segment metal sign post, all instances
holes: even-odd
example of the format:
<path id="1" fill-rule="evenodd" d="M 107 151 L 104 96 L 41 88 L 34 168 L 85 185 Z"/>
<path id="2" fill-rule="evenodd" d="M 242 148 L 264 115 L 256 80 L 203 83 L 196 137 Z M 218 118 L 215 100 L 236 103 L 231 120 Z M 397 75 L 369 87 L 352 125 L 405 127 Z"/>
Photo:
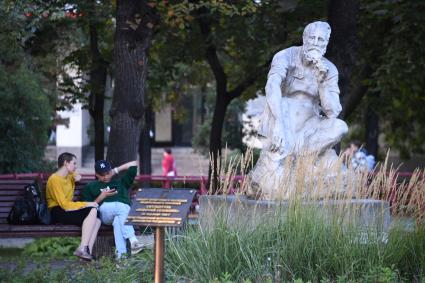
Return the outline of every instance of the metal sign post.
<path id="1" fill-rule="evenodd" d="M 183 226 L 188 214 L 191 204 L 196 192 L 195 190 L 177 189 L 154 189 L 139 189 L 136 195 L 136 202 L 133 204 L 127 220 L 129 225 L 144 226 L 150 226 L 155 227 L 155 262 L 154 283 L 165 283 L 164 277 L 165 230 L 164 227 L 179 227 Z"/>
<path id="2" fill-rule="evenodd" d="M 155 229 L 155 261 L 154 282 L 156 283 L 160 283 L 165 282 L 164 279 L 164 238 L 165 234 L 164 227 L 157 226 Z"/>

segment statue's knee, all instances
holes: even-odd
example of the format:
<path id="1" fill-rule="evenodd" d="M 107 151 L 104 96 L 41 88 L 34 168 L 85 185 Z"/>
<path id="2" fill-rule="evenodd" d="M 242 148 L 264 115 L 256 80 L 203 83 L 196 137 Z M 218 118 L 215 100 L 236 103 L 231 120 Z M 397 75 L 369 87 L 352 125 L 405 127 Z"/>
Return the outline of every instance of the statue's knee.
<path id="1" fill-rule="evenodd" d="M 346 123 L 342 120 L 338 119 L 335 119 L 334 124 L 334 126 L 339 136 L 343 136 L 347 134 L 348 132 L 348 127 Z"/>

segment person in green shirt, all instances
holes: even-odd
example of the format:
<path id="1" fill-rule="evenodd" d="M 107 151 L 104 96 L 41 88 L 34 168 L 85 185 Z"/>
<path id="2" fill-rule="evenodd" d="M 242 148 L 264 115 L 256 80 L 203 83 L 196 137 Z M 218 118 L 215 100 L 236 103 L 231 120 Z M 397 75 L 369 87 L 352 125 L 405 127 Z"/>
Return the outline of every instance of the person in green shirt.
<path id="1" fill-rule="evenodd" d="M 129 225 L 125 225 L 126 220 L 130 211 L 130 199 L 128 190 L 131 188 L 137 173 L 137 161 L 132 161 L 124 164 L 118 167 L 112 169 L 111 164 L 105 160 L 100 160 L 95 163 L 95 173 L 97 180 L 86 185 L 83 191 L 83 200 L 88 201 L 93 201 L 99 204 L 100 217 L 103 224 L 109 225 L 113 225 L 114 235 L 114 239 L 116 248 L 117 258 L 121 258 L 125 254 L 127 254 L 127 239 L 130 243 L 131 249 L 131 254 L 135 254 L 139 252 L 143 249 L 143 244 L 137 240 L 133 226 Z M 126 171 L 122 177 L 112 179 L 113 176 L 122 171 Z"/>

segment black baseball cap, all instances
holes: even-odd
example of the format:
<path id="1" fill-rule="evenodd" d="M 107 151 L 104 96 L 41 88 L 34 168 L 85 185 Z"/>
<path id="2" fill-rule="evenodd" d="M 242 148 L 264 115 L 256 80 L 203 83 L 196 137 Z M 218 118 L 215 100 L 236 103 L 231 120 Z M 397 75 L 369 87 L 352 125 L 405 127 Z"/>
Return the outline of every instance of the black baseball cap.
<path id="1" fill-rule="evenodd" d="M 106 174 L 110 172 L 112 168 L 110 163 L 108 161 L 104 160 L 97 160 L 95 164 L 95 172 L 102 175 Z"/>

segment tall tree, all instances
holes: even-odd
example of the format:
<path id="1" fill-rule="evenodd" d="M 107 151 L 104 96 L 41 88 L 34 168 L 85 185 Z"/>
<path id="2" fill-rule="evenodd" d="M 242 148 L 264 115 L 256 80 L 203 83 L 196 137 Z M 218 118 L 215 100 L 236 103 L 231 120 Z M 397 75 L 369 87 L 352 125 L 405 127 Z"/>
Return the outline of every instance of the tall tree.
<path id="1" fill-rule="evenodd" d="M 339 73 L 339 85 L 341 93 L 341 98 L 344 108 L 349 107 L 344 101 L 351 102 L 354 100 L 347 98 L 352 92 L 350 91 L 351 85 L 351 78 L 358 59 L 358 49 L 359 45 L 358 38 L 358 32 L 360 5 L 360 0 L 330 0 L 328 6 L 328 21 L 332 29 L 331 36 L 326 57 L 327 56 L 336 66 Z"/>
<path id="2" fill-rule="evenodd" d="M 97 12 L 95 0 L 90 0 L 87 4 L 87 11 L 89 31 L 90 49 L 90 56 L 91 62 L 89 83 L 90 85 L 89 112 L 93 119 L 94 123 L 95 160 L 99 160 L 104 159 L 104 149 L 105 145 L 104 136 L 104 112 L 105 90 L 105 86 L 107 79 L 107 71 L 109 64 L 103 57 L 99 49 L 99 40 L 97 24 L 98 19 L 100 18 Z"/>
<path id="3" fill-rule="evenodd" d="M 217 181 L 219 174 L 218 162 L 221 154 L 223 125 L 228 106 L 231 101 L 244 95 L 253 97 L 256 90 L 263 87 L 270 61 L 274 53 L 288 46 L 299 44 L 301 40 L 302 28 L 308 21 L 322 17 L 325 13 L 325 6 L 317 1 L 298 6 L 295 1 L 243 1 L 239 2 L 227 1 L 177 1 L 183 2 L 170 7 L 165 21 L 171 26 L 171 30 L 179 35 L 173 37 L 186 43 L 184 49 L 176 53 L 184 59 L 205 60 L 208 64 L 214 77 L 216 97 L 211 129 L 210 134 L 210 154 L 213 161 L 210 167 L 210 173 L 213 191 L 217 190 Z"/>
<path id="4" fill-rule="evenodd" d="M 24 16 L 25 3 L 19 2 L 5 1 L 0 4 L 0 48 L 0 130 L 1 134 L 0 143 L 0 173 L 33 172 L 43 170 L 44 149 L 47 143 L 47 137 L 51 114 L 54 110 L 50 107 L 46 91 L 43 87 L 43 79 L 45 79 L 39 71 L 34 69 L 32 57 L 25 51 L 28 40 L 34 37 L 35 23 Z"/>
<path id="5" fill-rule="evenodd" d="M 154 4 L 144 1 L 118 0 L 116 11 L 116 27 L 114 43 L 114 68 L 115 86 L 111 110 L 110 109 L 111 123 L 111 129 L 107 157 L 114 165 L 118 165 L 128 161 L 136 159 L 138 150 L 142 127 L 144 123 L 145 101 L 145 86 L 147 73 L 148 61 L 147 53 L 150 46 L 154 28 L 157 24 L 159 20 Z"/>
<path id="6" fill-rule="evenodd" d="M 351 119 L 353 123 L 362 120 L 365 124 L 365 137 L 367 149 L 376 155 L 378 144 L 378 135 L 382 133 L 388 145 L 393 149 L 399 150 L 402 157 L 407 158 L 411 152 L 421 153 L 425 152 L 423 144 L 425 118 L 423 112 L 424 81 L 420 76 L 424 72 L 425 58 L 424 54 L 419 47 L 425 36 L 423 11 L 425 7 L 424 1 L 387 1 L 361 0 L 360 16 L 358 24 L 359 46 L 359 54 L 355 70 L 353 74 L 350 92 L 344 96 L 342 117 Z"/>

